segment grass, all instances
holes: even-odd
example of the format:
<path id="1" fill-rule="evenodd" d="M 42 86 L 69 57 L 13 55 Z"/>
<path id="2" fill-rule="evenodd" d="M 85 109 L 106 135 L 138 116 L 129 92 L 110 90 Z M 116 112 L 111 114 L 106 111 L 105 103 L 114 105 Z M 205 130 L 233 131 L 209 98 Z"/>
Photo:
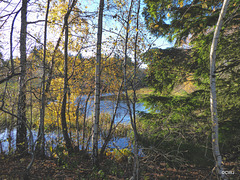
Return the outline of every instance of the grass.
<path id="1" fill-rule="evenodd" d="M 153 93 L 154 89 L 149 87 L 145 87 L 137 90 L 136 91 L 137 98 L 141 98 L 152 93 Z M 133 90 L 128 90 L 129 95 L 132 99 L 133 94 Z"/>
<path id="2" fill-rule="evenodd" d="M 137 98 L 141 98 L 145 96 L 146 95 L 147 95 L 151 94 L 154 90 L 154 89 L 149 87 L 145 87 L 137 90 L 136 91 Z M 116 100 L 117 95 L 110 95 L 106 96 L 103 96 L 102 95 L 101 100 Z M 120 99 L 123 100 L 125 99 L 125 92 L 123 89 L 122 92 L 120 96 Z M 129 91 L 128 89 L 128 94 L 131 99 L 133 96 L 133 91 L 131 88 Z"/>

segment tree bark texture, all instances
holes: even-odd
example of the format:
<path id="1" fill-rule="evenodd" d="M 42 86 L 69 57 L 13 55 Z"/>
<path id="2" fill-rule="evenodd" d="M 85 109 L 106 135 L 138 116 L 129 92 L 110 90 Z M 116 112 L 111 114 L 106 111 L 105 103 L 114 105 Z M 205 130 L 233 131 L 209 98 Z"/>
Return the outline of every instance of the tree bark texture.
<path id="1" fill-rule="evenodd" d="M 100 0 L 99 7 L 98 27 L 97 40 L 97 52 L 96 61 L 95 80 L 95 116 L 94 121 L 95 119 L 93 130 L 93 164 L 96 165 L 98 164 L 98 146 L 99 132 L 99 128 L 100 110 L 100 76 L 101 58 L 101 53 L 102 35 L 102 30 L 103 14 L 104 4 L 104 0 Z"/>
<path id="2" fill-rule="evenodd" d="M 38 153 L 40 157 L 44 157 L 45 153 L 45 142 L 44 123 L 45 111 L 46 95 L 45 91 L 46 71 L 46 52 L 47 34 L 47 22 L 49 10 L 50 0 L 48 0 L 47 5 L 45 20 L 44 40 L 44 51 L 42 65 L 43 70 L 42 81 L 42 97 L 41 106 L 42 106 L 40 110 L 40 117 L 39 134 L 39 151 Z"/>
<path id="3" fill-rule="evenodd" d="M 82 149 L 84 152 L 85 148 L 85 143 L 86 129 L 86 118 L 87 112 L 88 102 L 90 97 L 93 92 L 92 89 L 89 93 L 87 98 L 85 102 L 84 112 L 83 123 L 83 128 L 82 132 L 83 130 L 82 139 Z"/>
<path id="4" fill-rule="evenodd" d="M 26 46 L 27 26 L 27 0 L 22 0 L 21 18 L 21 22 L 20 43 L 20 63 L 21 73 L 19 79 L 19 87 L 18 104 L 18 108 L 17 117 L 18 115 L 17 122 L 17 152 L 26 154 L 27 152 L 28 146 L 27 139 L 26 134 L 27 136 L 27 130 L 25 125 L 27 121 L 26 114 L 26 64 L 27 59 L 26 54 Z"/>
<path id="5" fill-rule="evenodd" d="M 220 33 L 220 31 L 222 27 L 223 19 L 226 13 L 228 4 L 230 0 L 224 0 L 224 1 L 219 17 L 215 30 L 210 53 L 210 107 L 211 111 L 212 129 L 212 141 L 213 155 L 215 159 L 217 172 L 218 174 L 222 179 L 226 179 L 226 177 L 224 173 L 222 173 L 223 171 L 222 157 L 220 153 L 219 146 L 219 142 L 218 129 L 219 129 L 218 125 L 217 106 L 216 86 L 216 79 L 215 68 L 216 52 L 218 40 Z"/>
<path id="6" fill-rule="evenodd" d="M 73 7 L 76 3 L 76 1 L 73 1 L 71 6 L 69 2 L 69 7 L 67 12 L 64 18 L 64 22 L 65 28 L 64 26 L 65 31 L 65 35 L 64 52 L 64 88 L 63 90 L 64 92 L 61 111 L 61 115 L 62 131 L 65 142 L 66 142 L 66 146 L 67 148 L 70 153 L 73 152 L 73 149 L 71 140 L 68 134 L 68 131 L 66 119 L 66 112 L 67 94 L 71 93 L 69 92 L 70 90 L 68 86 L 68 19 Z"/>
<path id="7" fill-rule="evenodd" d="M 134 133 L 134 162 L 133 175 L 133 179 L 139 179 L 139 166 L 138 149 L 138 136 L 136 122 L 136 104 L 137 100 L 136 93 L 137 84 L 136 80 L 137 76 L 137 46 L 138 38 L 139 20 L 140 4 L 140 0 L 138 1 L 137 14 L 137 23 L 136 21 L 137 32 L 135 37 L 134 52 L 134 70 L 133 87 L 133 122 L 131 122 Z"/>
<path id="8" fill-rule="evenodd" d="M 64 52 L 64 92 L 61 111 L 61 115 L 62 131 L 64 139 L 66 143 L 66 148 L 67 146 L 68 151 L 72 151 L 72 146 L 71 139 L 69 137 L 67 128 L 66 115 L 66 105 L 67 101 L 68 87 L 68 75 L 67 77 L 68 70 L 68 66 L 67 68 L 68 62 L 68 54 L 67 56 L 68 50 L 67 51 L 68 41 L 68 26 L 66 23 L 65 28 L 65 35 Z M 67 18 L 65 18 L 65 21 L 67 21 Z"/>

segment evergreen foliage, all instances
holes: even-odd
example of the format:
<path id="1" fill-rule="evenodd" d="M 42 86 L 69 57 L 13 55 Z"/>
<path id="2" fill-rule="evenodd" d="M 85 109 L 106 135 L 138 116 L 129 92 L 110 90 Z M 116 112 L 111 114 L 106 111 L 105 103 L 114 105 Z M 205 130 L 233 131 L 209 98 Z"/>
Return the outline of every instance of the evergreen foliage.
<path id="1" fill-rule="evenodd" d="M 169 149 L 173 150 L 185 143 L 189 145 L 193 145 L 201 151 L 201 147 L 209 148 L 211 143 L 211 127 L 209 103 L 209 57 L 211 42 L 213 38 L 213 28 L 217 21 L 218 15 L 221 9 L 222 1 L 189 1 L 145 0 L 146 6 L 144 13 L 145 19 L 149 29 L 154 35 L 167 37 L 170 41 L 177 40 L 175 45 L 183 48 L 161 49 L 152 49 L 145 53 L 144 60 L 148 65 L 147 78 L 147 84 L 155 89 L 155 94 L 149 96 L 142 99 L 146 107 L 150 109 L 150 113 L 141 113 L 141 121 L 142 127 L 141 131 L 142 141 L 145 145 L 153 143 L 159 151 L 166 150 L 166 146 L 161 146 L 165 141 Z M 239 153 L 239 122 L 239 111 L 240 107 L 239 90 L 240 71 L 239 60 L 239 41 L 240 35 L 238 19 L 240 15 L 239 8 L 236 7 L 236 1 L 232 1 L 229 5 L 228 12 L 224 26 L 221 31 L 217 52 L 217 62 L 216 66 L 218 107 L 219 117 L 219 126 L 220 150 L 224 155 L 235 154 Z M 188 93 L 177 94 L 175 90 L 180 86 L 184 89 L 185 83 L 190 81 L 195 86 L 194 90 Z M 189 156 L 182 154 L 185 158 L 189 159 Z M 191 155 L 191 148 L 187 150 Z"/>

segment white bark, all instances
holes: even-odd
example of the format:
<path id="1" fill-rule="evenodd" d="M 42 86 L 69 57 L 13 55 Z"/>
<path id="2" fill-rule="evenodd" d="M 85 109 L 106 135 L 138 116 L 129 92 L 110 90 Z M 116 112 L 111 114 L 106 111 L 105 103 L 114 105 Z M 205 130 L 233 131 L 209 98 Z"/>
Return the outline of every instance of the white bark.
<path id="1" fill-rule="evenodd" d="M 219 17 L 215 30 L 210 53 L 210 102 L 211 116 L 213 133 L 212 134 L 212 142 L 213 154 L 216 162 L 216 166 L 217 172 L 222 179 L 226 179 L 226 176 L 221 172 L 223 172 L 223 168 L 222 159 L 219 148 L 218 133 L 218 121 L 217 110 L 216 83 L 215 66 L 216 52 L 218 40 L 223 21 L 223 19 L 226 13 L 228 4 L 230 0 L 224 0 L 224 1 Z"/>

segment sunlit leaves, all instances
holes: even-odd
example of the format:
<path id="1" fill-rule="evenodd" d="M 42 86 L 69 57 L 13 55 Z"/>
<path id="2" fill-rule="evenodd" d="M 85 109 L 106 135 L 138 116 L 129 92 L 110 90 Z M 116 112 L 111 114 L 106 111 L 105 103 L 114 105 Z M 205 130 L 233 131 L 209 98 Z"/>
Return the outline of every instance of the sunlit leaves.
<path id="1" fill-rule="evenodd" d="M 178 2 L 179 6 L 182 7 L 183 7 L 184 3 L 183 5 L 183 1 Z"/>
<path id="2" fill-rule="evenodd" d="M 203 3 L 202 6 L 202 8 L 206 8 L 204 9 L 208 8 L 208 7 L 207 3 Z"/>

